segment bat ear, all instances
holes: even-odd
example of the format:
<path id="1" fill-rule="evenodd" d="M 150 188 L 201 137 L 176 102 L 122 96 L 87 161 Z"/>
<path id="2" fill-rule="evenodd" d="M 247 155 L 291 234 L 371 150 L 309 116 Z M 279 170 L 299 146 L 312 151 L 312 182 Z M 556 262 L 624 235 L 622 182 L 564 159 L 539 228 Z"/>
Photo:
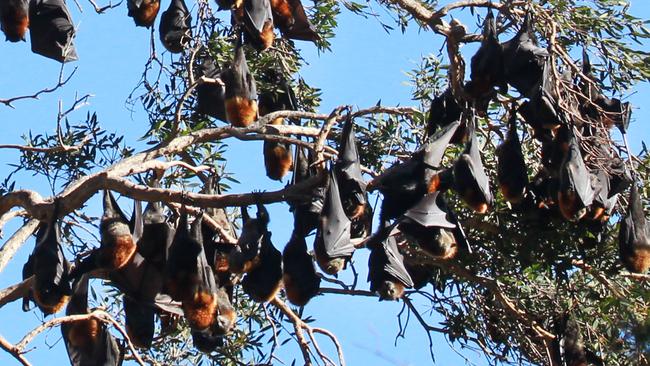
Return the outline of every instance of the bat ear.
<path id="1" fill-rule="evenodd" d="M 134 241 L 137 243 L 143 234 L 143 228 L 144 222 L 143 224 L 142 206 L 140 200 L 134 200 L 134 206 L 132 216 L 129 225 Z"/>

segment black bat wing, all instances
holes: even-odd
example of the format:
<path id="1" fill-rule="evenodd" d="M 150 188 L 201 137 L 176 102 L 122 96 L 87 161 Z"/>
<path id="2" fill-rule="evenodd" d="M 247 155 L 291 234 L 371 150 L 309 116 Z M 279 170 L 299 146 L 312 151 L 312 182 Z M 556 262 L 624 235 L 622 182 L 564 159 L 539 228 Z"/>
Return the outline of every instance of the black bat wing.
<path id="1" fill-rule="evenodd" d="M 142 238 L 143 234 L 144 226 L 144 222 L 142 210 L 142 205 L 140 201 L 136 200 L 134 202 L 134 207 L 132 215 L 129 221 L 129 225 L 133 238 L 136 243 Z"/>
<path id="2" fill-rule="evenodd" d="M 459 220 L 455 212 L 451 209 L 442 195 L 437 196 L 437 204 L 447 215 L 446 217 L 449 222 L 455 225 L 455 226 L 452 230 L 455 239 L 458 246 L 467 252 L 472 254 L 472 250 L 462 225 Z"/>
<path id="3" fill-rule="evenodd" d="M 282 254 L 274 246 L 271 241 L 271 233 L 266 231 L 262 243 L 262 247 L 260 255 L 260 264 L 247 274 L 242 283 L 242 288 L 254 301 L 259 302 L 270 301 L 275 295 L 280 288 L 283 275 L 282 268 Z"/>
<path id="4" fill-rule="evenodd" d="M 404 217 L 409 219 L 425 227 L 439 227 L 452 229 L 457 226 L 446 219 L 446 213 L 439 208 L 437 204 L 437 198 L 440 192 L 433 192 L 426 195 L 413 207 L 405 212 Z"/>
<path id="5" fill-rule="evenodd" d="M 30 7 L 30 33 L 31 47 L 33 52 L 58 61 L 62 63 L 77 60 L 78 58 L 73 43 L 75 31 L 70 14 L 64 0 L 31 0 Z"/>
<path id="6" fill-rule="evenodd" d="M 423 161 L 426 166 L 433 168 L 439 168 L 440 166 L 446 150 L 454 134 L 460 125 L 460 121 L 454 121 L 445 126 L 439 131 L 429 138 L 422 148 L 423 154 Z"/>
<path id="7" fill-rule="evenodd" d="M 287 0 L 291 9 L 294 21 L 292 25 L 287 28 L 281 30 L 284 36 L 289 39 L 309 41 L 315 42 L 321 39 L 316 30 L 309 20 L 307 16 L 300 0 Z"/>
<path id="8" fill-rule="evenodd" d="M 478 141 L 475 131 L 472 131 L 470 139 L 467 144 L 464 152 L 459 161 L 460 162 L 466 163 L 468 176 L 469 180 L 462 176 L 463 174 L 456 174 L 458 171 L 455 166 L 454 173 L 454 178 L 458 184 L 458 179 L 467 181 L 463 183 L 474 186 L 471 188 L 479 191 L 477 191 L 488 206 L 492 205 L 493 201 L 493 197 L 490 189 L 489 180 L 484 168 L 479 150 Z"/>
<path id="9" fill-rule="evenodd" d="M 103 203 L 104 215 L 102 219 L 107 218 L 116 219 L 124 223 L 128 224 L 130 220 L 129 220 L 121 209 L 114 196 L 110 190 L 104 190 L 103 195 Z"/>
<path id="10" fill-rule="evenodd" d="M 191 330 L 191 334 L 194 347 L 200 351 L 209 354 L 216 350 L 224 345 L 224 340 L 223 336 L 219 335 L 215 335 L 212 330 L 208 328 L 203 330 Z"/>
<path id="11" fill-rule="evenodd" d="M 560 172 L 560 189 L 564 191 L 568 190 L 576 193 L 583 206 L 587 206 L 592 203 L 594 196 L 594 192 L 591 183 L 591 176 L 584 163 L 578 142 L 576 138 L 572 137 L 569 142 L 569 149 L 566 155 L 563 163 L 563 167 Z"/>
<path id="12" fill-rule="evenodd" d="M 509 122 L 509 127 L 506 138 L 502 144 L 498 147 L 496 152 L 497 158 L 497 178 L 503 194 L 506 199 L 513 202 L 521 199 L 523 195 L 525 188 L 528 184 L 527 168 L 517 130 L 516 123 L 516 113 L 513 113 Z"/>
<path id="13" fill-rule="evenodd" d="M 183 49 L 183 38 L 187 37 L 188 40 L 191 35 L 191 15 L 188 10 L 184 0 L 172 0 L 168 9 L 162 13 L 159 28 L 159 33 L 161 41 L 167 50 L 173 53 L 180 53 Z"/>
<path id="14" fill-rule="evenodd" d="M 251 74 L 246 61 L 243 46 L 239 45 L 235 51 L 235 56 L 231 66 L 222 73 L 223 80 L 226 85 L 225 98 L 230 99 L 237 96 L 246 98 L 250 100 L 258 100 L 257 91 L 255 81 L 253 75 Z"/>
<path id="15" fill-rule="evenodd" d="M 478 50 L 471 60 L 471 73 L 470 78 L 475 90 L 478 94 L 473 97 L 479 97 L 488 92 L 497 84 L 503 84 L 503 50 L 501 44 L 499 44 L 496 32 L 496 24 L 494 14 L 489 7 L 488 12 L 483 24 L 483 39 Z"/>
<path id="16" fill-rule="evenodd" d="M 387 262 L 384 267 L 387 273 L 402 283 L 406 288 L 413 288 L 413 282 L 409 274 L 404 265 L 404 257 L 399 251 L 396 240 L 394 236 L 390 236 L 382 243 L 382 247 L 387 257 Z"/>
<path id="17" fill-rule="evenodd" d="M 330 172 L 330 180 L 329 187 L 324 204 L 316 240 L 322 242 L 325 254 L 330 258 L 348 257 L 351 256 L 355 248 L 350 241 L 351 229 L 351 222 L 346 215 L 341 202 L 338 184 L 337 180 L 334 174 Z"/>
<path id="18" fill-rule="evenodd" d="M 427 121 L 427 135 L 431 135 L 440 128 L 460 119 L 462 111 L 462 109 L 454 97 L 451 89 L 446 89 L 443 93 L 437 96 L 432 100 Z"/>
<path id="19" fill-rule="evenodd" d="M 33 256 L 29 255 L 28 259 L 23 266 L 22 271 L 22 280 L 25 281 L 34 274 L 34 263 Z M 30 311 L 29 304 L 31 296 L 31 291 L 27 291 L 22 299 L 22 310 L 25 312 Z"/>
<path id="20" fill-rule="evenodd" d="M 40 308 L 46 313 L 53 313 L 58 311 L 60 307 L 64 305 L 71 290 L 68 280 L 69 278 L 69 265 L 64 256 L 60 242 L 60 232 L 56 216 L 54 213 L 51 221 L 44 225 L 44 229 L 38 231 L 37 242 L 33 254 L 33 269 L 35 280 L 33 287 L 35 299 Z"/>

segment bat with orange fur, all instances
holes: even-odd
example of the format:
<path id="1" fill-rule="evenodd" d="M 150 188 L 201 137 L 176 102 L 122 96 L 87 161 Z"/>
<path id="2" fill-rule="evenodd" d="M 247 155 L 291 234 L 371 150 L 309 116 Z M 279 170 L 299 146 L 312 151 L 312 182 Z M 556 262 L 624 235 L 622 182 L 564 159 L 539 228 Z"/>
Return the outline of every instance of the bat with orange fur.
<path id="1" fill-rule="evenodd" d="M 71 365 L 76 366 L 98 365 L 105 366 L 117 366 L 122 364 L 124 356 L 124 350 L 119 346 L 115 339 L 105 326 L 100 320 L 93 318 L 62 323 L 61 330 Z M 89 313 L 87 301 L 89 274 L 83 274 L 73 284 L 73 293 L 66 309 L 66 315 L 83 315 Z"/>
<path id="2" fill-rule="evenodd" d="M 244 36 L 246 41 L 259 51 L 267 50 L 272 45 L 275 38 L 273 18 L 270 0 L 244 0 L 243 18 L 243 22 L 245 30 Z"/>
<path id="3" fill-rule="evenodd" d="M 137 26 L 149 28 L 153 25 L 160 8 L 160 0 L 127 0 L 128 16 L 133 18 L 136 25 Z"/>
<path id="4" fill-rule="evenodd" d="M 29 26 L 29 0 L 5 0 L 0 5 L 0 26 L 6 37 L 7 41 L 14 42 L 25 41 L 25 35 Z"/>
<path id="5" fill-rule="evenodd" d="M 632 185 L 629 198 L 629 204 L 626 215 L 620 222 L 619 229 L 619 253 L 621 260 L 626 268 L 630 271 L 636 273 L 646 273 L 650 267 L 650 234 L 640 195 L 635 181 Z"/>
<path id="6" fill-rule="evenodd" d="M 291 303 L 297 306 L 305 306 L 312 298 L 318 294 L 321 280 L 317 274 L 311 256 L 308 252 L 307 245 L 303 236 L 294 231 L 282 254 L 283 270 L 283 281 L 285 290 L 287 297 Z"/>
<path id="7" fill-rule="evenodd" d="M 30 293 L 31 297 L 44 314 L 53 314 L 59 311 L 67 302 L 71 293 L 69 281 L 69 264 L 64 257 L 60 241 L 60 231 L 55 211 L 50 220 L 41 224 L 36 237 L 36 244 L 34 249 L 23 269 L 23 280 L 34 274 L 34 281 Z M 28 310 L 28 296 L 23 300 L 23 311 Z"/>
<path id="8" fill-rule="evenodd" d="M 254 76 L 249 71 L 242 44 L 238 44 L 235 50 L 235 55 L 232 63 L 230 67 L 222 72 L 221 77 L 225 85 L 225 106 L 226 118 L 234 127 L 246 127 L 253 123 L 257 118 L 258 114 L 258 99 Z"/>
<path id="9" fill-rule="evenodd" d="M 453 182 L 454 189 L 465 203 L 476 212 L 481 214 L 486 213 L 493 203 L 493 197 L 490 188 L 489 181 L 484 168 L 479 150 L 478 141 L 474 128 L 471 128 L 470 135 L 470 139 L 466 145 L 462 154 L 454 164 L 453 168 L 454 184 Z"/>
<path id="10" fill-rule="evenodd" d="M 561 166 L 559 174 L 559 180 L 558 203 L 561 213 L 567 220 L 576 221 L 585 216 L 588 207 L 592 204 L 594 196 L 592 185 L 591 175 L 584 163 L 577 138 L 570 129 L 569 134 L 568 148 Z"/>

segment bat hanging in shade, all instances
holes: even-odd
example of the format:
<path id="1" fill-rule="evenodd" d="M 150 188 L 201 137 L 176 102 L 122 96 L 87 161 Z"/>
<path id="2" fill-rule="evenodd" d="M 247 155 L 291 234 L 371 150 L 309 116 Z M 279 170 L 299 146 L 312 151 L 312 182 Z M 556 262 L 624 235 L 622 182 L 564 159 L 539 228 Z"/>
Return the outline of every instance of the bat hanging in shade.
<path id="1" fill-rule="evenodd" d="M 517 130 L 517 123 L 516 112 L 513 111 L 508 124 L 508 131 L 505 140 L 496 150 L 497 162 L 497 178 L 500 190 L 506 200 L 512 203 L 519 203 L 523 198 L 528 181 L 527 168 Z"/>
<path id="2" fill-rule="evenodd" d="M 567 313 L 555 320 L 556 339 L 553 342 L 556 355 L 554 357 L 558 365 L 577 366 L 585 366 L 589 365 L 600 366 L 604 365 L 602 359 L 586 346 L 579 326 L 573 314 Z"/>
<path id="3" fill-rule="evenodd" d="M 479 150 L 478 141 L 475 130 L 475 126 L 476 120 L 467 122 L 471 124 L 470 133 L 470 139 L 467 144 L 463 153 L 454 164 L 453 169 L 453 173 L 454 181 L 453 185 L 455 190 L 463 201 L 472 209 L 478 213 L 485 214 L 493 203 L 493 197 L 490 188 L 489 181 L 484 168 Z"/>
<path id="4" fill-rule="evenodd" d="M 243 21 L 245 32 L 244 34 L 246 42 L 259 51 L 265 50 L 271 46 L 275 38 L 273 17 L 270 0 L 244 0 Z"/>
<path id="5" fill-rule="evenodd" d="M 181 53 L 185 45 L 191 37 L 191 15 L 184 1 L 185 0 L 172 0 L 167 10 L 162 13 L 159 28 L 159 33 L 161 42 L 168 51 L 172 53 Z"/>
<path id="6" fill-rule="evenodd" d="M 471 91 L 472 97 L 480 99 L 487 94 L 493 94 L 493 87 L 498 86 L 501 91 L 505 93 L 508 87 L 504 79 L 503 60 L 503 50 L 496 33 L 496 22 L 491 8 L 489 8 L 483 24 L 483 38 L 480 46 L 476 53 L 471 59 L 471 70 L 470 81 L 465 89 Z"/>
<path id="7" fill-rule="evenodd" d="M 149 202 L 146 207 L 142 216 L 143 220 L 142 234 L 137 243 L 137 252 L 152 265 L 160 271 L 164 271 L 165 261 L 165 253 L 167 244 L 174 236 L 174 229 L 167 220 L 162 203 L 160 202 Z M 159 182 L 155 182 L 152 186 L 154 188 L 160 188 Z"/>
<path id="8" fill-rule="evenodd" d="M 591 176 L 584 163 L 577 138 L 573 133 L 570 126 L 569 131 L 568 150 L 566 153 L 559 172 L 559 182 L 558 203 L 561 213 L 567 220 L 576 221 L 583 217 L 587 211 L 587 207 L 592 204 L 594 193 L 591 183 Z"/>
<path id="9" fill-rule="evenodd" d="M 542 77 L 543 71 L 543 67 L 549 55 L 546 49 L 538 47 L 532 27 L 531 13 L 527 13 L 520 29 L 516 35 L 510 40 L 502 44 L 503 52 L 503 59 L 504 75 L 507 82 L 511 85 L 522 95 L 526 97 L 532 97 L 533 88 L 538 84 Z"/>
<path id="10" fill-rule="evenodd" d="M 429 190 L 432 182 L 437 182 L 441 162 L 450 140 L 461 123 L 456 120 L 431 136 L 428 140 L 420 149 L 413 153 L 410 159 L 405 162 L 393 165 L 372 181 L 368 188 L 369 192 L 376 189 L 382 193 L 383 198 L 380 215 L 380 221 L 384 223 L 388 220 L 397 218 L 418 202 Z"/>
<path id="11" fill-rule="evenodd" d="M 0 26 L 5 35 L 7 41 L 14 42 L 25 41 L 25 35 L 29 26 L 29 0 L 4 0 L 0 5 Z"/>
<path id="12" fill-rule="evenodd" d="M 295 110 L 297 103 L 292 88 L 284 77 L 276 70 L 271 69 L 266 71 L 265 80 L 279 90 L 267 90 L 259 95 L 259 107 L 260 115 L 263 116 L 272 112 L 284 110 Z M 265 140 L 263 146 L 264 161 L 267 176 L 271 179 L 281 181 L 284 176 L 291 170 L 293 163 L 293 156 L 291 150 L 291 144 L 281 142 Z M 272 125 L 281 125 L 285 122 L 283 118 L 276 118 L 269 123 Z"/>
<path id="13" fill-rule="evenodd" d="M 60 241 L 60 231 L 57 219 L 57 213 L 55 209 L 50 220 L 41 224 L 36 236 L 36 243 L 33 251 L 23 269 L 23 280 L 34 274 L 34 281 L 30 292 L 33 300 L 45 315 L 54 314 L 62 308 L 68 300 L 71 293 L 69 281 L 69 264 L 64 256 Z M 27 312 L 29 296 L 23 299 L 23 310 Z"/>
<path id="14" fill-rule="evenodd" d="M 226 118 L 234 127 L 246 127 L 253 123 L 257 118 L 258 112 L 257 92 L 254 77 L 250 72 L 247 65 L 243 47 L 239 41 L 235 51 L 234 60 L 229 68 L 222 72 L 221 76 L 226 88 L 225 95 L 225 100 Z"/>
<path id="15" fill-rule="evenodd" d="M 304 9 L 300 0 L 271 0 L 271 5 L 273 13 L 274 24 L 279 28 L 284 37 L 291 39 L 317 42 L 320 38 L 315 29 L 308 19 Z"/>
<path id="16" fill-rule="evenodd" d="M 636 183 L 635 181 L 631 187 L 627 212 L 624 218 L 620 221 L 619 228 L 619 255 L 626 269 L 635 273 L 646 273 L 650 267 L 650 234 L 641 199 Z"/>
<path id="17" fill-rule="evenodd" d="M 344 210 L 340 197 L 339 188 L 336 175 L 330 171 L 329 186 L 325 199 L 314 243 L 314 249 L 318 265 L 327 274 L 334 275 L 343 269 L 352 256 L 355 249 L 350 240 L 351 223 Z"/>
<path id="18" fill-rule="evenodd" d="M 263 236 L 260 249 L 258 265 L 245 275 L 242 281 L 242 287 L 245 293 L 255 302 L 266 302 L 272 300 L 280 289 L 282 285 L 283 272 L 282 271 L 282 254 L 274 246 L 271 241 L 271 233 L 268 230 Z"/>
<path id="19" fill-rule="evenodd" d="M 339 154 L 334 169 L 339 186 L 341 197 L 341 201 L 346 214 L 351 221 L 360 218 L 364 213 L 367 200 L 366 193 L 366 182 L 363 180 L 360 163 L 360 159 L 354 132 L 354 123 L 351 115 L 349 112 L 342 131 L 341 139 L 339 145 Z"/>
<path id="20" fill-rule="evenodd" d="M 100 222 L 100 232 L 101 240 L 100 247 L 93 250 L 91 254 L 76 265 L 71 274 L 72 277 L 77 277 L 82 274 L 100 268 L 108 271 L 112 271 L 121 268 L 127 264 L 136 251 L 137 247 L 136 243 L 139 238 L 134 238 L 131 232 L 129 222 L 110 191 L 104 189 L 103 198 L 103 204 L 104 212 Z"/>
<path id="21" fill-rule="evenodd" d="M 420 201 L 420 202 L 406 212 L 400 220 L 393 232 L 400 232 L 409 240 L 417 243 L 420 248 L 431 255 L 443 259 L 450 259 L 455 257 L 458 251 L 458 245 L 455 237 L 452 231 L 457 226 L 447 220 L 447 213 L 439 208 L 437 204 L 438 192 L 426 194 Z"/>
<path id="22" fill-rule="evenodd" d="M 196 97 L 197 101 L 196 110 L 197 113 L 207 115 L 218 119 L 222 121 L 227 121 L 225 104 L 226 96 L 226 92 L 225 85 L 220 82 L 203 82 L 196 86 Z M 212 59 L 210 55 L 206 55 L 199 66 L 199 75 L 207 78 L 214 79 L 220 77 L 220 72 L 217 68 L 216 62 Z"/>
<path id="23" fill-rule="evenodd" d="M 306 236 L 317 228 L 323 205 L 326 189 L 326 180 L 314 187 L 310 193 L 310 199 L 306 201 L 289 202 L 294 218 L 294 231 L 297 235 Z M 310 167 L 314 161 L 313 154 L 307 157 L 303 147 L 296 146 L 296 155 L 294 167 L 294 171 L 291 184 L 297 184 L 316 175 L 315 167 Z"/>
<path id="24" fill-rule="evenodd" d="M 133 18 L 136 25 L 139 26 L 148 28 L 153 26 L 156 17 L 159 11 L 160 7 L 160 0 L 127 0 L 128 16 Z"/>
<path id="25" fill-rule="evenodd" d="M 250 272 L 253 268 L 259 264 L 259 255 L 263 239 L 268 230 L 267 226 L 269 222 L 269 214 L 264 206 L 258 202 L 256 218 L 250 218 L 246 207 L 241 207 L 242 221 L 243 226 L 241 234 L 235 247 L 230 254 L 229 261 L 229 265 L 231 272 L 238 274 Z"/>
<path id="26" fill-rule="evenodd" d="M 93 318 L 80 320 L 61 324 L 61 330 L 71 365 L 76 366 L 86 366 L 90 365 L 107 366 L 117 366 L 122 364 L 124 353 L 123 349 L 119 347 L 116 341 L 106 327 L 100 320 Z M 73 293 L 66 310 L 66 315 L 83 315 L 89 313 L 87 301 L 88 286 L 89 274 L 83 274 L 73 283 Z"/>
<path id="27" fill-rule="evenodd" d="M 554 80 L 550 71 L 553 66 L 550 62 L 544 62 L 542 76 L 538 84 L 533 87 L 530 92 L 530 100 L 523 103 L 519 110 L 525 121 L 535 130 L 544 129 L 555 130 L 565 123 L 565 117 L 559 104 L 555 87 L 558 82 Z M 571 84 L 570 74 L 568 73 L 563 76 L 567 84 Z"/>
<path id="28" fill-rule="evenodd" d="M 614 193 L 610 195 L 611 189 L 609 174 L 603 169 L 598 169 L 596 173 L 592 175 L 592 187 L 594 190 L 594 198 L 588 214 L 589 219 L 601 221 L 603 223 L 607 222 L 615 206 L 618 199 L 618 193 Z"/>
<path id="29" fill-rule="evenodd" d="M 433 135 L 438 129 L 443 128 L 454 122 L 459 121 L 461 116 L 462 110 L 458 103 L 453 95 L 452 90 L 449 88 L 432 100 L 427 121 L 427 126 L 426 128 L 427 136 Z"/>
<path id="30" fill-rule="evenodd" d="M 622 134 L 625 134 L 628 128 L 630 120 L 631 109 L 628 102 L 622 103 L 620 99 L 616 98 L 609 98 L 605 96 L 597 85 L 596 80 L 592 75 L 591 64 L 586 49 L 583 49 L 582 57 L 583 59 L 582 74 L 587 77 L 580 80 L 580 86 L 583 93 L 589 99 L 581 105 L 581 111 L 588 116 L 594 119 L 599 120 L 608 128 L 615 124 Z"/>
<path id="31" fill-rule="evenodd" d="M 317 274 L 311 256 L 308 252 L 307 245 L 303 236 L 293 231 L 291 238 L 284 248 L 282 256 L 283 280 L 285 290 L 287 297 L 291 303 L 297 306 L 303 306 L 307 304 L 311 298 L 317 295 L 320 287 L 321 278 Z"/>
<path id="32" fill-rule="evenodd" d="M 413 288 L 414 284 L 404 264 L 404 257 L 399 251 L 395 237 L 389 234 L 390 227 L 383 229 L 384 233 L 380 233 L 381 241 L 377 242 L 370 242 L 368 245 L 370 251 L 368 262 L 368 280 L 370 283 L 370 290 L 379 294 L 380 300 L 396 300 L 402 297 L 406 288 Z"/>
<path id="33" fill-rule="evenodd" d="M 75 35 L 75 31 L 70 14 L 64 0 L 31 0 L 29 9 L 30 33 L 31 46 L 32 52 L 58 61 L 63 63 L 76 60 L 78 59 L 73 42 Z"/>

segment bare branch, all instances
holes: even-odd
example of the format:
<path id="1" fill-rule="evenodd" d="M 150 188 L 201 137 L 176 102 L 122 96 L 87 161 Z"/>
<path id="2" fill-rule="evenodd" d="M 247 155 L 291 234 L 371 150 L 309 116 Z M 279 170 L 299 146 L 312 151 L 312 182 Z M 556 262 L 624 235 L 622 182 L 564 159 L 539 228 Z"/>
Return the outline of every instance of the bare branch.
<path id="1" fill-rule="evenodd" d="M 0 103 L 11 108 L 14 108 L 13 103 L 19 100 L 30 99 L 38 99 L 42 94 L 46 94 L 51 93 L 55 91 L 65 85 L 70 80 L 77 70 L 76 66 L 73 71 L 64 79 L 60 77 L 56 84 L 52 87 L 42 89 L 30 95 L 19 96 L 6 99 L 0 99 Z"/>

